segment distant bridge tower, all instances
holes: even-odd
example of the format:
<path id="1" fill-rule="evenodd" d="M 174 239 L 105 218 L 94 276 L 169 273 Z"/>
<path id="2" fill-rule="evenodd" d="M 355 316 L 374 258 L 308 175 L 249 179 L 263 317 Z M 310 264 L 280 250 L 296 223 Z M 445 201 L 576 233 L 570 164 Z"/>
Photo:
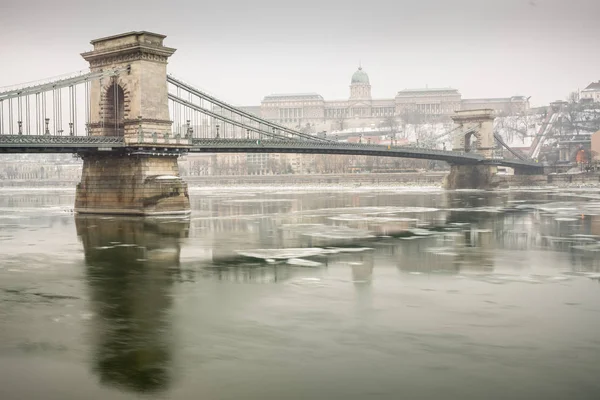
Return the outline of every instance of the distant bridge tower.
<path id="1" fill-rule="evenodd" d="M 453 139 L 453 151 L 462 151 L 480 154 L 486 158 L 491 160 L 495 143 L 493 131 L 493 123 L 495 118 L 493 109 L 477 109 L 471 110 L 457 111 L 452 118 L 458 130 Z M 492 165 L 470 164 L 463 164 L 461 165 L 451 165 L 451 170 L 446 179 L 445 187 L 449 189 L 461 189 L 465 188 L 486 189 L 491 187 L 492 177 L 497 171 L 497 167 Z"/>
<path id="2" fill-rule="evenodd" d="M 177 156 L 188 149 L 191 139 L 172 135 L 169 115 L 167 77 L 166 69 L 168 57 L 174 53 L 175 49 L 163 46 L 164 35 L 142 31 L 121 34 L 91 41 L 94 50 L 81 54 L 88 61 L 92 72 L 108 69 L 122 69 L 121 73 L 113 77 L 92 81 L 90 91 L 90 113 L 89 134 L 93 136 L 123 136 L 126 145 L 126 149 L 100 149 L 107 150 L 80 154 L 84 161 L 81 183 L 77 186 L 75 211 L 81 213 L 105 213 L 141 215 L 186 213 L 190 211 L 187 185 L 179 176 Z"/>
<path id="3" fill-rule="evenodd" d="M 453 144 L 453 151 L 459 151 L 472 152 L 480 154 L 487 158 L 492 158 L 492 153 L 494 146 L 493 122 L 495 118 L 493 109 L 479 109 L 477 110 L 471 110 L 457 111 L 452 118 L 459 131 L 454 137 Z"/>

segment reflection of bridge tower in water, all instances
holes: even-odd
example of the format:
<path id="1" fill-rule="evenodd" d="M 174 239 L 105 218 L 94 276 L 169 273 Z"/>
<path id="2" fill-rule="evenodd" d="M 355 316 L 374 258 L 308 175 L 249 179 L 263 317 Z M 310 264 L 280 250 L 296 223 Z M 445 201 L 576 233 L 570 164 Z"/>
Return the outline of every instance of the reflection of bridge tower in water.
<path id="1" fill-rule="evenodd" d="M 471 271 L 476 272 L 488 272 L 494 269 L 494 235 L 493 230 L 486 227 L 479 226 L 475 228 L 466 227 L 458 231 L 445 233 L 431 237 L 408 241 L 399 241 L 396 256 L 398 263 L 398 267 L 401 271 L 408 272 L 432 273 L 433 272 L 454 274 Z"/>
<path id="2" fill-rule="evenodd" d="M 167 60 L 176 50 L 162 45 L 165 36 L 146 32 L 131 32 L 92 41 L 94 49 L 81 55 L 90 63 L 90 71 L 95 72 L 111 69 L 128 71 L 102 80 L 93 80 L 90 85 L 90 119 L 88 134 L 92 136 L 115 136 L 122 137 L 128 149 L 119 151 L 109 148 L 97 152 L 81 153 L 84 162 L 81 182 L 77 187 L 75 210 L 80 213 L 105 213 L 142 215 L 168 213 L 186 213 L 190 210 L 187 186 L 179 177 L 177 158 L 181 151 L 189 147 L 190 139 L 178 137 L 170 139 L 171 123 L 169 115 L 166 73 Z"/>
<path id="3" fill-rule="evenodd" d="M 172 302 L 170 291 L 173 280 L 173 274 L 178 272 L 180 249 L 179 241 L 181 236 L 186 236 L 189 228 L 188 222 L 156 223 L 139 219 L 109 219 L 76 217 L 77 232 L 83 243 L 86 265 L 86 273 L 94 315 L 93 334 L 97 346 L 94 356 L 94 369 L 103 384 L 145 393 L 165 390 L 170 384 L 171 354 L 170 336 L 167 314 Z"/>
<path id="4" fill-rule="evenodd" d="M 350 264 L 352 276 L 352 280 L 355 286 L 359 287 L 362 285 L 369 285 L 372 283 L 374 267 L 374 256 L 373 252 L 369 251 L 358 255 L 354 255 L 352 261 L 349 262 Z"/>

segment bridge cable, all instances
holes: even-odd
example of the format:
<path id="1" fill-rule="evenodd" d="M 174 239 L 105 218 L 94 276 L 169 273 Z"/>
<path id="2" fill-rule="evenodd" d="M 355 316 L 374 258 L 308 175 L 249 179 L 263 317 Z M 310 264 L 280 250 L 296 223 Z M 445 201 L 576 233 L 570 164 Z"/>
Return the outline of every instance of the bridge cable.
<path id="1" fill-rule="evenodd" d="M 9 134 L 12 135 L 13 133 L 13 120 L 12 103 L 12 99 L 13 98 L 9 99 L 8 107 L 9 111 Z"/>
<path id="2" fill-rule="evenodd" d="M 71 85 L 75 85 L 90 81 L 118 75 L 123 72 L 127 71 L 127 67 L 121 67 L 102 71 L 90 72 L 73 77 L 53 81 L 21 88 L 9 90 L 4 92 L 0 92 L 0 100 L 6 100 L 26 95 L 50 91 L 54 89 L 67 87 Z"/>
<path id="3" fill-rule="evenodd" d="M 194 87 L 180 80 L 175 78 L 171 75 L 167 75 L 167 81 L 177 87 L 181 87 L 195 94 L 199 97 L 215 104 L 227 110 L 234 112 L 251 120 L 285 132 L 293 135 L 307 139 L 326 142 L 332 142 L 334 141 L 309 135 L 290 129 L 278 124 L 263 119 L 233 106 L 205 93 Z"/>
<path id="4" fill-rule="evenodd" d="M 522 161 L 528 161 L 527 157 L 516 150 L 508 146 L 508 145 L 503 139 L 498 132 L 494 132 L 494 137 L 499 144 L 506 149 L 517 158 L 521 160 Z"/>
<path id="5" fill-rule="evenodd" d="M 202 113 L 204 113 L 220 121 L 234 125 L 244 129 L 248 128 L 248 125 L 231 119 L 225 116 L 216 113 L 198 105 L 191 103 L 172 94 L 169 94 L 169 99 L 180 104 L 194 109 Z M 259 132 L 269 137 L 277 138 L 287 140 L 289 140 L 289 138 L 278 134 L 265 132 L 259 128 Z M 257 129 L 254 127 L 250 127 L 254 130 Z"/>

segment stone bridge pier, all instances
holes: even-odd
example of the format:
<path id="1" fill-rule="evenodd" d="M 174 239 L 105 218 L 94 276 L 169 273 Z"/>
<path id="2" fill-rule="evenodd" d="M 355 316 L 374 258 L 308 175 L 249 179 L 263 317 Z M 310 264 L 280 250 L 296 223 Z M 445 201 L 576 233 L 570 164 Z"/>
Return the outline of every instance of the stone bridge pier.
<path id="1" fill-rule="evenodd" d="M 476 153 L 481 155 L 488 159 L 492 159 L 492 155 L 494 147 L 493 123 L 495 118 L 494 111 L 490 109 L 457 111 L 452 118 L 458 131 L 454 136 L 453 141 L 453 151 L 461 151 L 469 153 Z M 492 177 L 496 174 L 497 170 L 496 166 L 479 163 L 473 163 L 469 164 L 451 164 L 450 173 L 445 179 L 444 186 L 447 189 L 486 189 L 491 187 L 492 181 Z"/>
<path id="2" fill-rule="evenodd" d="M 123 69 L 118 75 L 90 82 L 90 121 L 87 133 L 92 136 L 118 136 L 124 139 L 126 147 L 117 149 L 103 148 L 98 151 L 78 154 L 83 160 L 82 178 L 76 189 L 75 212 L 80 213 L 126 214 L 133 215 L 181 214 L 190 213 L 190 206 L 187 185 L 180 177 L 177 161 L 178 155 L 187 150 L 191 144 L 189 138 L 171 137 L 171 121 L 169 116 L 167 78 L 166 70 L 168 57 L 174 53 L 175 49 L 162 46 L 165 36 L 143 31 L 129 33 L 93 40 L 93 50 L 82 54 L 83 58 L 90 63 L 90 70 L 94 72 L 110 69 Z"/>

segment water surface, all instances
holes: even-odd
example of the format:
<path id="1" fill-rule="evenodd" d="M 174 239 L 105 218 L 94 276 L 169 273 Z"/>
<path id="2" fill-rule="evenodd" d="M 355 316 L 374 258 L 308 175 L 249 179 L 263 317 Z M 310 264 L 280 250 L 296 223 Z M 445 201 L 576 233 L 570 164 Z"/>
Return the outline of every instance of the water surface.
<path id="1" fill-rule="evenodd" d="M 359 188 L 335 191 L 276 188 L 191 189 L 193 212 L 189 219 L 146 219 L 106 217 L 79 217 L 72 214 L 74 195 L 71 190 L 4 190 L 0 195 L 0 399 L 129 399 L 133 398 L 206 399 L 532 399 L 599 399 L 600 391 L 600 191 L 547 189 L 497 192 Z"/>

